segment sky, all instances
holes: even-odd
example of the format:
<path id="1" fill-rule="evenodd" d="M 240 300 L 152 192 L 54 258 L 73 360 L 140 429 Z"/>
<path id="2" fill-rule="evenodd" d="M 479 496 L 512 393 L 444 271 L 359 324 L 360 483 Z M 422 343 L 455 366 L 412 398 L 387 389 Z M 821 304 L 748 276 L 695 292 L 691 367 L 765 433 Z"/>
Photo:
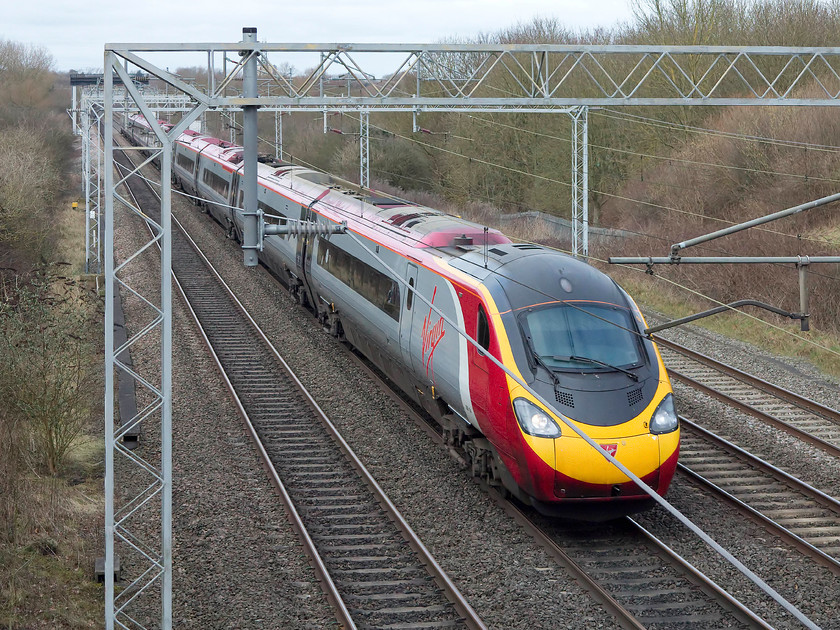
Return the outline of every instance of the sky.
<path id="1" fill-rule="evenodd" d="M 235 42 L 242 40 L 242 27 L 257 26 L 259 41 L 290 43 L 335 43 L 370 42 L 393 43 L 432 43 L 451 37 L 471 38 L 481 33 L 491 33 L 529 21 L 536 16 L 556 18 L 569 29 L 611 26 L 617 22 L 631 20 L 630 0 L 274 0 L 206 0 L 200 1 L 122 0 L 75 2 L 64 0 L 4 0 L 0 29 L 0 38 L 44 47 L 52 54 L 57 71 L 102 69 L 104 43 Z M 177 56 L 155 62 L 173 68 L 201 64 L 200 60 Z M 298 69 L 306 63 L 291 61 Z"/>

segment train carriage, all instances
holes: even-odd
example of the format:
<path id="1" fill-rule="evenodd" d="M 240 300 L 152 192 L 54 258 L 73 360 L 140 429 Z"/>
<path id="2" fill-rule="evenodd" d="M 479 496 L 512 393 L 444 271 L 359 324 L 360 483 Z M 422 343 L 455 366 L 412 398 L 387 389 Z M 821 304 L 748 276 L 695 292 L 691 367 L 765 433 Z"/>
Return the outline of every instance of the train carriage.
<path id="1" fill-rule="evenodd" d="M 669 380 L 654 343 L 642 334 L 645 324 L 635 303 L 612 279 L 583 262 L 536 245 L 513 243 L 498 231 L 350 184 L 333 176 L 286 163 L 258 164 L 258 206 L 269 222 L 311 221 L 334 225 L 345 222 L 350 233 L 327 236 L 266 236 L 260 257 L 318 317 L 328 331 L 357 347 L 404 391 L 442 424 L 449 442 L 466 450 L 474 472 L 547 513 L 586 518 L 604 518 L 637 510 L 651 503 L 648 496 L 568 427 L 563 419 L 574 423 L 655 490 L 664 495 L 673 476 L 679 449 L 679 429 Z M 233 234 L 242 229 L 241 148 L 189 131 L 177 141 L 173 172 L 187 191 L 191 185 L 205 199 L 212 215 Z M 488 357 L 492 356 L 553 406 L 546 410 L 534 396 Z M 445 320 L 450 320 L 477 342 L 473 345 Z"/>

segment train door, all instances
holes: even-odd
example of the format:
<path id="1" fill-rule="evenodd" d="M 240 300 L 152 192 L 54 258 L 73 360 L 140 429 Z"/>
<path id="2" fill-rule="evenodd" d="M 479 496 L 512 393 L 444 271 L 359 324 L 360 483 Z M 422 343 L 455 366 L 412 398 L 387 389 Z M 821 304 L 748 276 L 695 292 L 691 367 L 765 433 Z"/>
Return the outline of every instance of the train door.
<path id="1" fill-rule="evenodd" d="M 416 289 L 417 281 L 418 269 L 416 265 L 409 263 L 407 266 L 406 281 L 407 285 L 404 289 L 405 297 L 405 304 L 404 313 L 400 320 L 400 346 L 402 350 L 403 362 L 408 367 L 414 366 L 411 355 L 411 339 L 412 323 L 415 313 L 422 303 L 421 301 L 417 300 L 414 291 Z"/>
<path id="2" fill-rule="evenodd" d="M 296 267 L 295 271 L 300 281 L 300 285 L 297 290 L 297 294 L 299 302 L 304 305 L 308 303 L 315 307 L 314 295 L 309 284 L 309 274 L 311 271 L 312 237 L 301 235 L 297 238 L 296 259 Z M 310 204 L 309 206 L 301 206 L 301 212 L 300 217 L 302 222 L 310 222 L 314 220 L 315 214 Z"/>
<path id="3" fill-rule="evenodd" d="M 241 177 L 238 169 L 233 172 L 231 180 L 231 188 L 228 201 L 228 209 L 230 221 L 237 231 L 241 229 L 241 218 L 236 208 L 242 209 L 243 205 L 244 190 L 241 189 Z"/>
<path id="4" fill-rule="evenodd" d="M 297 244 L 295 261 L 297 267 L 296 272 L 299 276 L 303 276 L 304 265 L 307 255 L 308 238 L 304 235 L 299 235 L 297 239 Z M 313 213 L 309 206 L 301 206 L 300 219 L 301 222 L 306 222 L 311 221 Z"/>
<path id="5" fill-rule="evenodd" d="M 479 302 L 476 308 L 474 336 L 479 348 L 472 344 L 468 346 L 470 394 L 475 414 L 488 434 L 500 450 L 510 453 L 517 439 L 517 428 L 510 426 L 510 400 L 505 377 L 486 354 L 493 352 L 495 336 L 491 322 L 483 304 Z"/>

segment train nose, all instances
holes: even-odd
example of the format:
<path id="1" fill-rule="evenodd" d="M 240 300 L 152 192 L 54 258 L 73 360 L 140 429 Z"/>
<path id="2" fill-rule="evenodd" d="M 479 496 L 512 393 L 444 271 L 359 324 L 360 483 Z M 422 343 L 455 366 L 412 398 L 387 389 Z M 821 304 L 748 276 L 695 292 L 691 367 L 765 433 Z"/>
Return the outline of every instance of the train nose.
<path id="1" fill-rule="evenodd" d="M 554 491 L 556 497 L 561 498 L 637 497 L 646 495 L 644 491 L 581 438 L 564 436 L 555 440 L 556 461 Z M 660 454 L 656 436 L 642 435 L 599 442 L 600 447 L 609 453 L 652 488 L 658 489 Z"/>

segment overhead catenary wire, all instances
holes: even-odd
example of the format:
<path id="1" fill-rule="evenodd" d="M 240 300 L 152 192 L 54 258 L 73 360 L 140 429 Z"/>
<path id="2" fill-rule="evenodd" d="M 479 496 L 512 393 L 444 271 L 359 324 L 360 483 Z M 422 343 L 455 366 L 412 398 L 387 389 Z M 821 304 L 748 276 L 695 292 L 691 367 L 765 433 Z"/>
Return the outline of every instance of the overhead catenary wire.
<path id="1" fill-rule="evenodd" d="M 684 131 L 704 135 L 724 137 L 735 140 L 795 148 L 800 148 L 831 153 L 840 153 L 840 147 L 832 145 L 826 145 L 752 135 L 711 129 L 676 123 L 629 113 L 609 108 L 597 108 L 591 113 L 606 118 L 634 122 L 655 127 Z"/>
<path id="2" fill-rule="evenodd" d="M 840 179 L 827 178 L 799 174 L 778 172 L 764 169 L 754 169 L 715 163 L 704 162 L 668 156 L 661 156 L 589 143 L 590 148 L 596 148 L 623 154 L 649 158 L 664 161 L 681 163 L 712 168 L 730 169 L 740 171 L 801 179 L 834 183 L 840 183 Z M 653 203 L 599 190 L 592 190 L 591 192 L 612 198 L 681 213 L 705 219 L 727 223 L 731 223 L 725 220 L 668 206 Z M 481 123 L 512 129 L 516 131 L 567 143 L 572 143 L 571 139 L 522 128 L 481 117 L 469 115 L 469 117 Z M 792 238 L 823 244 L 833 244 L 825 239 L 821 239 L 791 234 L 768 228 L 756 228 L 766 232 Z"/>
<path id="3" fill-rule="evenodd" d="M 490 166 L 523 174 L 555 183 L 571 187 L 568 183 L 537 175 L 513 168 L 472 157 L 447 149 L 426 143 L 397 133 L 375 125 L 370 125 L 394 136 L 467 159 L 480 162 Z M 634 199 L 616 194 L 599 191 L 592 191 L 605 196 L 642 204 L 706 219 L 710 219 L 730 225 L 736 225 L 735 222 L 708 216 L 679 209 Z M 793 235 L 762 227 L 758 227 L 754 229 L 781 236 L 795 238 L 799 241 L 806 241 L 824 244 L 824 241 L 798 235 Z M 831 279 L 838 279 L 835 277 L 811 270 L 810 274 Z M 707 248 L 711 251 L 724 254 L 731 254 L 725 250 L 713 248 Z M 648 234 L 636 232 L 641 235 L 666 241 L 663 237 L 658 237 Z"/>
<path id="4" fill-rule="evenodd" d="M 840 352 L 835 351 L 814 341 L 798 335 L 748 313 L 734 309 L 730 309 L 741 315 L 752 319 L 767 326 L 783 332 L 788 335 L 805 342 L 830 353 L 840 356 Z M 722 306 L 727 306 L 727 305 L 715 299 L 685 285 L 683 285 L 675 281 L 661 276 L 655 276 L 677 287 L 716 304 Z M 418 143 L 433 148 L 441 149 L 440 147 L 419 141 L 388 130 L 378 126 L 372 125 L 370 126 L 377 128 L 392 134 L 397 137 L 403 138 L 409 141 Z M 494 165 L 493 163 L 486 161 L 482 161 L 490 165 L 505 169 L 514 170 L 527 174 L 527 172 L 521 171 L 500 165 Z M 568 251 L 540 244 L 542 246 L 564 253 L 571 254 Z M 235 209 L 236 207 L 225 204 L 216 204 L 220 206 Z M 446 151 L 462 157 L 468 157 L 453 151 L 447 150 Z M 590 257 L 590 258 L 599 262 L 606 263 L 609 261 Z M 644 271 L 631 267 L 627 267 L 637 272 L 642 272 Z M 549 178 L 543 178 L 540 176 L 536 176 L 537 178 L 546 179 L 551 179 Z M 182 193 L 187 197 L 193 197 L 184 193 Z M 310 164 L 306 165 L 317 168 Z M 565 183 L 558 180 L 558 183 Z M 298 160 L 304 163 L 306 161 Z M 716 252 L 721 250 L 712 250 Z M 395 199 L 399 199 L 398 197 L 394 197 Z"/>
<path id="5" fill-rule="evenodd" d="M 492 167 L 500 168 L 571 187 L 572 184 L 532 174 L 522 170 L 497 164 L 478 158 L 473 158 L 457 152 L 411 138 L 376 125 L 370 125 L 388 134 L 417 144 L 449 153 L 467 159 L 480 162 Z M 731 225 L 736 223 L 721 219 L 649 202 L 638 200 L 615 194 L 598 191 L 592 191 L 608 197 L 639 203 L 671 211 L 682 213 L 701 218 L 710 219 Z M 754 229 L 787 237 L 795 236 L 767 228 L 758 227 Z M 796 239 L 822 243 L 821 240 L 796 235 Z M 837 278 L 811 270 L 811 275 L 833 279 Z M 317 166 L 288 154 L 303 164 L 318 170 Z M 635 232 L 637 234 L 647 237 L 665 241 L 666 239 L 645 233 Z M 725 249 L 707 248 L 711 251 L 724 254 L 730 254 Z M 262 138 L 259 139 L 269 145 L 274 144 L 269 140 Z M 358 119 L 347 113 L 348 118 L 358 121 Z M 567 141 L 568 139 L 549 136 L 549 137 Z M 389 194 L 396 200 L 405 201 L 397 197 Z M 508 126 L 501 123 L 494 123 L 504 126 Z"/>
<path id="6" fill-rule="evenodd" d="M 376 173 L 400 178 L 426 185 L 433 185 L 437 183 L 431 180 L 412 177 L 382 169 L 375 168 L 371 170 Z M 673 240 L 662 236 L 625 228 L 621 228 L 622 232 L 665 243 L 670 246 Z M 703 245 L 702 249 L 719 254 L 730 256 L 734 254 L 727 250 L 707 245 Z M 494 203 L 499 200 L 473 192 L 470 192 L 471 196 L 476 199 L 490 203 Z M 837 280 L 837 277 L 819 273 L 812 270 L 811 273 L 825 278 Z M 606 226 L 603 226 L 590 222 L 590 227 L 596 227 L 606 229 L 610 229 Z M 538 210 L 524 206 L 527 211 L 539 212 Z M 572 254 L 572 252 L 560 249 L 556 250 L 565 253 Z M 501 200 L 510 203 L 519 203 L 504 199 Z"/>
<path id="7" fill-rule="evenodd" d="M 788 335 L 835 355 L 840 356 L 840 352 L 834 350 L 817 342 L 798 335 L 748 313 L 734 309 L 730 309 L 739 314 L 767 326 L 783 332 Z M 685 290 L 697 296 L 708 300 L 719 306 L 728 306 L 724 303 L 719 301 L 696 290 L 661 276 L 657 276 L 663 279 L 677 287 Z M 462 157 L 468 157 L 453 151 L 428 144 L 376 126 L 378 128 L 410 141 L 446 151 Z M 501 165 L 494 165 L 506 170 L 511 170 L 526 173 L 522 171 Z M 566 251 L 555 248 L 550 248 L 565 253 L 571 253 Z M 541 176 L 534 176 L 540 179 L 544 179 L 551 180 Z M 722 222 L 734 225 L 734 222 L 724 221 Z M 608 261 L 597 259 L 599 262 L 608 263 Z M 488 164 L 493 165 L 492 162 L 482 161 Z M 787 236 L 793 236 L 783 233 L 778 233 Z M 640 272 L 642 270 L 634 269 L 634 271 Z M 829 276 L 824 276 L 831 279 L 836 279 Z M 777 233 L 771 230 L 765 230 L 770 232 Z"/>
<path id="8" fill-rule="evenodd" d="M 746 317 L 766 326 L 833 355 L 840 356 L 840 352 L 800 335 L 746 312 L 737 309 L 731 308 L 726 304 L 697 290 L 658 274 L 656 278 L 694 295 L 702 299 L 710 301 L 716 305 L 725 307 L 741 316 Z M 571 254 L 571 252 L 542 244 L 533 243 L 562 253 Z M 645 273 L 644 271 L 631 266 L 620 265 L 637 273 Z M 589 256 L 591 260 L 607 264 L 607 260 Z M 395 136 L 404 138 L 410 141 L 421 142 L 395 133 Z M 139 167 L 135 171 L 140 178 L 147 179 L 139 173 Z M 236 209 L 235 207 L 224 204 L 216 204 L 229 208 Z M 152 158 L 148 158 L 143 164 L 148 164 Z M 194 198 L 193 196 L 183 193 L 184 196 Z M 548 297 L 554 297 L 544 294 Z M 435 145 L 427 145 L 433 147 Z M 377 126 L 376 128 L 383 129 Z M 508 277 L 509 280 L 514 280 Z"/>
<path id="9" fill-rule="evenodd" d="M 685 214 L 708 220 L 717 221 L 724 223 L 735 224 L 726 220 L 662 205 L 592 189 L 591 192 L 613 198 Z M 754 141 L 771 142 L 788 146 L 803 147 L 810 147 L 840 152 L 840 147 L 834 147 L 830 145 L 811 145 L 807 143 L 790 142 L 720 131 L 720 135 Z M 724 165 L 688 161 L 700 165 L 706 165 L 710 167 L 731 168 L 754 171 L 760 173 L 794 177 L 806 180 L 811 179 L 840 183 L 840 180 L 825 178 L 813 177 L 805 175 L 780 173 L 742 167 L 731 167 Z M 569 138 L 559 137 L 523 129 L 468 114 L 470 118 L 488 123 L 510 128 L 515 130 L 542 136 L 568 143 L 572 142 Z M 831 244 L 827 239 L 820 239 L 785 233 L 766 228 L 756 228 L 762 231 L 800 240 L 805 240 L 822 244 L 826 243 Z M 634 155 L 645 156 L 671 162 L 674 158 L 636 153 Z M 625 150 L 590 144 L 591 147 L 620 152 Z M 701 128 L 689 128 L 697 131 L 707 133 L 715 133 L 714 131 Z M 630 114 L 626 115 L 631 117 L 646 120 L 656 120 Z M 594 112 L 601 112 L 604 108 L 594 108 Z M 682 128 L 682 125 L 672 124 L 673 128 Z M 504 93 L 508 92 L 499 88 L 493 88 Z M 670 124 L 663 121 L 656 121 L 665 124 Z M 562 182 L 566 186 L 572 185 Z"/>
<path id="10" fill-rule="evenodd" d="M 789 173 L 709 162 L 688 159 L 671 156 L 665 156 L 589 143 L 589 147 L 622 154 L 658 160 L 670 163 L 675 163 L 731 170 L 799 179 L 836 183 L 840 183 L 840 179 L 829 178 L 793 173 Z M 523 128 L 476 116 L 470 115 L 469 117 L 481 123 L 514 130 L 518 132 L 568 143 L 572 143 L 571 139 L 533 130 Z"/>
<path id="11" fill-rule="evenodd" d="M 453 150 L 428 143 L 391 131 L 371 123 L 371 127 L 385 131 L 397 137 L 422 146 L 488 166 L 510 172 L 523 175 L 538 180 L 571 188 L 573 184 L 561 180 L 533 173 L 480 158 L 466 155 Z M 658 209 L 672 212 L 729 225 L 734 225 L 738 223 L 727 220 L 656 203 L 632 198 L 613 193 L 592 189 L 590 192 L 608 197 L 622 200 Z M 799 240 L 823 243 L 823 241 L 800 235 L 795 235 L 758 226 L 757 230 Z"/>
<path id="12" fill-rule="evenodd" d="M 404 139 L 425 146 L 448 152 L 461 157 L 485 163 L 487 165 L 510 170 L 520 173 L 540 178 L 541 176 L 534 175 L 521 170 L 508 167 L 468 156 L 449 150 L 445 150 L 440 147 L 419 141 L 402 135 L 379 126 L 373 125 L 376 128 L 390 135 Z M 707 216 L 688 212 L 666 206 L 662 206 L 609 193 L 598 191 L 592 191 L 606 196 L 638 203 L 644 203 L 664 209 L 680 212 L 704 218 L 712 218 Z M 317 170 L 318 167 L 296 156 L 289 154 L 289 156 L 298 162 Z M 760 227 L 755 229 L 790 237 L 794 236 L 784 233 Z M 810 270 L 811 275 L 832 279 L 836 279 L 835 277 Z M 650 238 L 654 238 L 665 241 L 666 239 L 652 235 L 638 232 L 634 233 Z M 797 234 L 798 240 L 807 240 L 817 242 L 823 242 L 816 239 L 811 239 Z M 542 178 L 550 181 L 568 186 L 572 185 L 558 180 L 552 180 L 549 178 Z M 730 254 L 727 251 L 713 248 L 708 249 L 717 253 Z M 273 142 L 259 136 L 259 140 L 271 146 Z M 401 198 L 385 193 L 389 196 L 396 200 L 404 202 Z M 720 221 L 734 226 L 734 222 L 720 220 Z M 216 204 L 224 207 L 233 208 L 225 204 Z M 568 141 L 567 139 L 548 136 L 549 137 Z M 494 123 L 506 127 L 510 127 L 501 123 Z M 349 115 L 348 115 L 350 119 L 359 120 Z M 233 124 L 238 126 L 234 119 Z M 470 116 L 472 119 L 477 117 Z"/>

